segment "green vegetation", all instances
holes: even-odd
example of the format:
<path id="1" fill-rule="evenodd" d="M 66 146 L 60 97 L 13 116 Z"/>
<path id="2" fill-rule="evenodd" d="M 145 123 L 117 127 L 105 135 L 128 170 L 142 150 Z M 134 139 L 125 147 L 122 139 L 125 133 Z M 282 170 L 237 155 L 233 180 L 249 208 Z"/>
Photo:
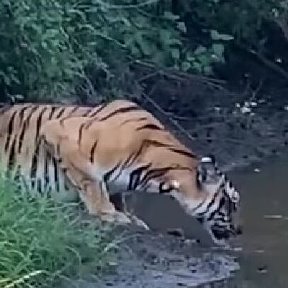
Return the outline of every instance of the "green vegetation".
<path id="1" fill-rule="evenodd" d="M 112 228 L 100 227 L 95 218 L 86 221 L 76 212 L 75 205 L 62 205 L 44 197 L 33 198 L 21 194 L 16 185 L 1 176 L 0 183 L 0 245 L 1 249 L 0 260 L 0 287 L 5 288 L 24 287 L 54 287 L 58 280 L 84 275 L 90 271 L 99 275 L 107 266 L 107 262 L 114 258 L 113 243 L 111 235 Z"/>
<path id="2" fill-rule="evenodd" d="M 120 97 L 135 86 L 133 64 L 139 61 L 148 61 L 159 67 L 172 67 L 186 71 L 201 71 L 209 73 L 211 69 L 210 64 L 218 60 L 222 62 L 223 46 L 218 40 L 229 40 L 231 37 L 222 36 L 215 31 L 211 31 L 212 36 L 216 37 L 217 43 L 206 48 L 201 45 L 192 49 L 185 43 L 186 27 L 179 15 L 174 14 L 170 1 L 134 1 L 66 0 L 25 0 L 21 1 L 5 0 L 0 3 L 1 24 L 0 29 L 1 40 L 0 55 L 0 88 L 7 97 L 13 98 L 21 96 L 28 100 L 32 99 L 57 101 L 81 95 L 85 98 L 94 97 L 100 93 L 105 96 Z"/>
<path id="3" fill-rule="evenodd" d="M 265 54 L 266 45 L 270 31 L 268 26 L 273 25 L 288 38 L 286 17 L 287 11 L 287 1 L 265 0 L 247 0 L 235 2 L 216 0 L 203 1 L 199 0 L 111 0 L 107 1 L 99 0 L 25 0 L 21 1 L 3 0 L 0 4 L 1 23 L 0 28 L 1 43 L 0 50 L 0 92 L 8 98 L 17 99 L 23 96 L 25 100 L 60 101 L 94 101 L 102 97 L 119 97 L 138 92 L 141 87 L 136 78 L 146 66 L 141 64 L 150 64 L 156 71 L 162 68 L 171 68 L 191 73 L 213 74 L 213 63 L 225 63 L 225 48 L 231 44 L 244 44 L 248 49 L 252 48 Z"/>

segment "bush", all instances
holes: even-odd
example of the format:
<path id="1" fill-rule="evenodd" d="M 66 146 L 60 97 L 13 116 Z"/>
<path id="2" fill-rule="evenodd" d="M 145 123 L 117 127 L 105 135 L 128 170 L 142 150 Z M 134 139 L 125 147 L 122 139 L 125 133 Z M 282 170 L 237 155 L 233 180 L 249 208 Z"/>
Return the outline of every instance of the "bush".
<path id="1" fill-rule="evenodd" d="M 5 288 L 24 287 L 55 287 L 55 283 L 63 278 L 80 276 L 93 270 L 93 273 L 102 271 L 113 254 L 110 248 L 112 247 L 111 228 L 100 227 L 95 220 L 85 221 L 78 217 L 75 208 L 72 204 L 68 205 L 58 204 L 51 199 L 43 197 L 36 197 L 32 198 L 26 195 L 21 195 L 15 185 L 1 176 L 0 183 L 0 245 L 1 249 L 0 260 L 0 286 Z"/>
<path id="2" fill-rule="evenodd" d="M 210 65 L 216 61 L 222 61 L 223 47 L 220 43 L 207 48 L 200 46 L 194 52 L 185 42 L 186 26 L 179 16 L 173 13 L 171 1 L 133 1 L 67 0 L 25 0 L 21 1 L 3 0 L 0 4 L 1 23 L 0 28 L 1 41 L 0 52 L 0 86 L 4 94 L 13 98 L 19 94 L 23 95 L 25 100 L 62 101 L 69 96 L 79 94 L 85 91 L 86 97 L 92 93 L 95 98 L 95 89 L 103 94 L 119 97 L 130 89 L 135 89 L 136 83 L 132 80 L 129 87 L 127 79 L 131 73 L 130 64 L 138 60 L 147 61 L 161 67 L 171 67 L 186 71 L 211 72 Z"/>
<path id="3" fill-rule="evenodd" d="M 261 50 L 269 34 L 264 24 L 268 22 L 276 23 L 288 38 L 288 30 L 286 21 L 287 7 L 286 1 L 265 0 L 233 2 L 217 0 L 202 1 L 198 0 L 111 0 L 107 1 L 97 0 L 25 0 L 21 1 L 3 0 L 0 4 L 1 23 L 0 28 L 1 41 L 0 52 L 0 93 L 7 98 L 19 100 L 19 95 L 26 100 L 69 102 L 97 102 L 99 98 L 122 97 L 128 94 L 137 94 L 142 88 L 137 81 L 138 72 L 132 64 L 147 62 L 157 69 L 170 68 L 191 73 L 212 74 L 214 63 L 224 63 L 225 46 L 230 43 L 243 43 L 249 48 Z"/>

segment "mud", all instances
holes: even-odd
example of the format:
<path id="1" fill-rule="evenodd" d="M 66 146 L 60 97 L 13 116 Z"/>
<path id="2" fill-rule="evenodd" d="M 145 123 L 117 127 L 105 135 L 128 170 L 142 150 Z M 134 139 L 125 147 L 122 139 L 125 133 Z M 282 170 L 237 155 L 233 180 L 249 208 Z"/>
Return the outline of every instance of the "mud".
<path id="1" fill-rule="evenodd" d="M 113 274 L 103 277 L 97 282 L 97 286 L 92 280 L 90 283 L 82 280 L 78 282 L 78 288 L 111 287 L 123 288 L 130 287 L 149 287 L 153 288 L 166 287 L 170 288 L 179 287 L 194 287 L 211 282 L 221 282 L 230 277 L 233 272 L 239 269 L 239 265 L 235 260 L 235 256 L 227 255 L 225 253 L 217 252 L 212 253 L 208 248 L 199 248 L 199 245 L 192 240 L 178 239 L 172 236 L 163 235 L 151 232 L 147 233 L 130 231 L 130 235 L 133 235 L 131 239 L 127 240 L 123 244 L 118 257 L 119 264 L 116 270 Z"/>
<path id="2" fill-rule="evenodd" d="M 231 175 L 232 180 L 240 187 L 245 200 L 244 205 L 252 210 L 257 207 L 259 214 L 252 213 L 243 209 L 245 223 L 250 224 L 248 216 L 254 219 L 254 230 L 260 217 L 263 221 L 265 201 L 258 202 L 262 189 L 268 196 L 272 187 L 265 189 L 260 184 L 262 180 L 269 178 L 269 173 L 261 179 L 256 178 L 253 189 L 242 184 L 248 179 L 252 179 L 259 172 L 257 167 L 263 162 L 268 161 L 271 157 L 280 159 L 288 150 L 288 102 L 285 98 L 275 99 L 268 93 L 251 90 L 241 93 L 234 93 L 205 86 L 196 89 L 188 86 L 181 88 L 182 97 L 170 87 L 168 92 L 163 91 L 163 85 L 157 93 L 157 86 L 151 96 L 153 101 L 161 105 L 164 110 L 165 114 L 148 101 L 141 103 L 161 119 L 188 145 L 196 152 L 200 154 L 211 153 L 215 155 L 222 169 Z M 117 261 L 116 272 L 107 275 L 96 281 L 87 281 L 81 280 L 75 283 L 80 288 L 129 287 L 133 288 L 144 287 L 160 288 L 169 287 L 235 287 L 239 288 L 250 287 L 272 287 L 263 285 L 263 280 L 260 275 L 266 274 L 269 261 L 277 262 L 276 257 L 273 261 L 268 257 L 258 263 L 255 259 L 255 251 L 264 251 L 258 244 L 264 239 L 260 234 L 256 235 L 250 230 L 240 238 L 235 245 L 245 250 L 231 252 L 214 250 L 208 237 L 197 223 L 184 215 L 177 205 L 164 197 L 140 195 L 133 207 L 136 213 L 143 218 L 152 228 L 151 232 L 127 231 L 129 238 L 120 245 Z M 176 231 L 173 236 L 167 234 L 167 229 L 176 229 L 180 227 L 184 232 L 184 236 Z M 175 126 L 175 122 L 179 123 L 186 132 L 180 131 Z M 279 196 L 275 191 L 274 196 L 270 197 L 270 201 Z M 279 232 L 281 228 L 270 231 L 275 234 Z M 280 288 L 287 286 L 275 286 L 275 282 L 269 278 L 275 287 Z M 265 254 L 270 247 L 264 245 Z M 265 224 L 261 222 L 265 231 Z"/>

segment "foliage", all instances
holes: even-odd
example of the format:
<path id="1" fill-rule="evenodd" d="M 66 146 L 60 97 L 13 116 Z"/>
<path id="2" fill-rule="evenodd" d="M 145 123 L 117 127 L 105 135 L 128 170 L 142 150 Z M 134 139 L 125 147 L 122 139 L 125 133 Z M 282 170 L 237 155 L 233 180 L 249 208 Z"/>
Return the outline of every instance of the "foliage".
<path id="1" fill-rule="evenodd" d="M 210 47 L 197 47 L 195 53 L 185 43 L 186 26 L 179 16 L 173 13 L 169 4 L 157 0 L 142 2 L 131 1 L 69 0 L 25 0 L 21 1 L 3 0 L 0 4 L 1 23 L 0 28 L 1 39 L 0 56 L 0 85 L 3 94 L 10 95 L 24 94 L 26 100 L 34 99 L 53 100 L 60 101 L 66 96 L 78 93 L 80 88 L 94 92 L 95 88 L 99 92 L 103 88 L 108 93 L 121 94 L 120 86 L 127 83 L 125 76 L 130 73 L 129 65 L 137 60 L 152 62 L 159 67 L 172 67 L 186 71 L 211 72 L 210 65 L 217 60 L 222 61 L 223 49 L 222 44 L 216 43 Z"/>
<path id="2" fill-rule="evenodd" d="M 257 0 L 253 1 L 247 0 L 233 2 L 229 1 L 213 0 L 202 1 L 200 0 L 180 0 L 177 5 L 177 12 L 180 13 L 182 17 L 186 19 L 185 23 L 191 35 L 196 30 L 200 30 L 205 34 L 211 29 L 215 29 L 219 32 L 230 35 L 234 38 L 234 42 L 246 44 L 244 45 L 253 48 L 257 50 L 262 48 L 269 35 L 269 30 L 267 30 L 267 24 L 275 22 L 278 19 L 287 14 L 287 8 L 288 2 L 285 0 L 280 1 L 276 0 Z M 202 34 L 202 42 L 206 35 Z"/>
<path id="3" fill-rule="evenodd" d="M 36 197 L 32 198 L 26 195 L 21 195 L 16 185 L 7 180 L 4 176 L 1 176 L 0 183 L 0 225 L 1 229 L 0 238 L 1 255 L 0 256 L 0 286 L 6 288 L 23 287 L 55 287 L 55 281 L 67 277 L 76 277 L 92 269 L 94 273 L 98 270 L 100 273 L 102 268 L 106 267 L 107 262 L 113 255 L 110 248 L 113 247 L 110 237 L 110 228 L 100 228 L 99 224 L 94 221 L 85 221 L 78 216 L 75 209 L 72 205 L 65 205 L 57 203 L 52 200 L 42 197 Z"/>
<path id="4" fill-rule="evenodd" d="M 158 68 L 169 67 L 191 73 L 213 74 L 213 63 L 224 63 L 225 47 L 231 43 L 242 43 L 255 49 L 262 49 L 267 39 L 267 30 L 264 24 L 268 22 L 278 23 L 287 13 L 287 0 L 278 1 L 274 0 L 245 0 L 236 2 L 216 0 L 203 1 L 199 0 L 106 0 L 25 0 L 21 1 L 3 0 L 0 4 L 0 15 L 2 20 L 0 26 L 1 43 L 0 52 L 0 92 L 12 99 L 21 93 L 26 100 L 59 101 L 71 101 L 94 102 L 99 100 L 100 95 L 118 97 L 137 91 L 141 88 L 136 81 L 137 76 L 132 64 L 136 62 L 148 62 Z"/>

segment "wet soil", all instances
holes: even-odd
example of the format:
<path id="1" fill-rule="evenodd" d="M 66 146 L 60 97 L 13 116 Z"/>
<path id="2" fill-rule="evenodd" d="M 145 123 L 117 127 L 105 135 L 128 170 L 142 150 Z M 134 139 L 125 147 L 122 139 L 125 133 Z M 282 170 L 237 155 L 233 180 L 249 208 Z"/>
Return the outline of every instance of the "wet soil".
<path id="1" fill-rule="evenodd" d="M 233 252 L 222 251 L 212 249 L 210 239 L 194 220 L 187 217 L 175 203 L 163 196 L 139 195 L 133 205 L 133 210 L 149 224 L 153 231 L 148 232 L 131 230 L 127 231 L 128 239 L 120 245 L 117 262 L 116 272 L 103 277 L 97 282 L 82 280 L 76 283 L 79 287 L 97 288 L 112 287 L 158 287 L 233 287 L 237 288 L 272 287 L 278 288 L 287 287 L 288 280 L 281 266 L 285 262 L 284 257 L 287 233 L 282 235 L 284 224 L 280 219 L 284 218 L 286 196 L 282 197 L 286 187 L 283 181 L 281 187 L 273 186 L 280 178 L 285 180 L 285 173 L 277 179 L 277 164 L 266 171 L 265 167 L 270 167 L 271 159 L 279 159 L 288 153 L 288 99 L 282 97 L 274 98 L 267 91 L 261 92 L 248 88 L 243 92 L 232 92 L 225 89 L 198 83 L 201 87 L 181 87 L 182 96 L 177 89 L 170 86 L 166 93 L 163 84 L 158 92 L 156 87 L 148 98 L 140 104 L 151 111 L 169 126 L 172 131 L 197 153 L 202 154 L 212 153 L 216 156 L 221 168 L 229 174 L 232 180 L 241 191 L 243 202 L 242 218 L 244 225 L 244 235 L 235 242 L 235 247 L 243 248 Z M 285 205 L 278 209 L 269 210 L 269 204 L 277 201 Z M 265 220 L 265 213 L 281 215 L 275 219 Z M 287 160 L 279 169 L 283 172 L 288 162 L 288 155 Z M 169 229 L 176 229 L 172 235 L 166 234 Z M 185 129 L 181 131 L 175 126 L 175 122 Z M 162 112 L 154 104 L 161 105 Z M 283 88 L 282 96 L 288 91 Z M 179 227 L 184 233 L 176 232 Z"/>

